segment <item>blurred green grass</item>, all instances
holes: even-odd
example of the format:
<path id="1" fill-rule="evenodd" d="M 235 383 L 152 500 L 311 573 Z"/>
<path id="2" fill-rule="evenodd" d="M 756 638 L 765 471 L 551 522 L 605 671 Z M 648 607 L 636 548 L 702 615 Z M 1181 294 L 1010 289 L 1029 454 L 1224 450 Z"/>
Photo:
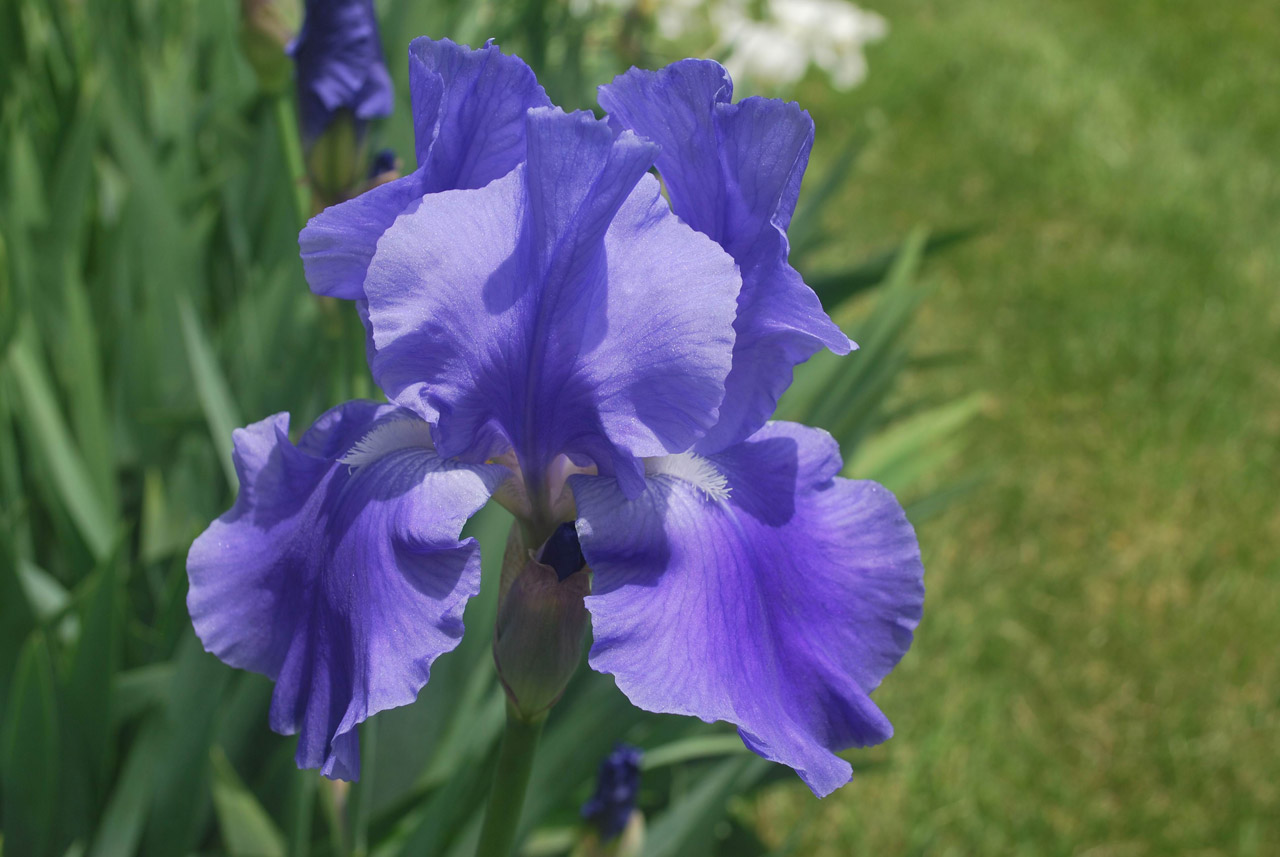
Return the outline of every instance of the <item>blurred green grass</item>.
<path id="1" fill-rule="evenodd" d="M 869 140 L 834 220 L 858 250 L 883 246 L 914 223 L 983 225 L 984 232 L 927 269 L 935 286 L 915 334 L 924 350 L 969 352 L 960 368 L 917 376 L 918 392 L 941 395 L 985 389 L 991 401 L 966 462 L 989 475 L 981 489 L 921 528 L 929 593 L 916 645 L 876 697 L 898 729 L 889 745 L 858 755 L 864 773 L 825 803 L 796 854 L 1262 855 L 1280 853 L 1280 560 L 1280 300 L 1280 8 L 1271 0 L 1228 3 L 1084 0 L 878 0 L 867 4 L 890 18 L 892 35 L 870 53 L 871 77 L 853 96 L 833 96 L 814 78 L 798 96 L 815 116 L 821 143 L 854 131 Z M 799 791 L 775 791 L 756 807 L 780 831 L 806 811 Z"/>

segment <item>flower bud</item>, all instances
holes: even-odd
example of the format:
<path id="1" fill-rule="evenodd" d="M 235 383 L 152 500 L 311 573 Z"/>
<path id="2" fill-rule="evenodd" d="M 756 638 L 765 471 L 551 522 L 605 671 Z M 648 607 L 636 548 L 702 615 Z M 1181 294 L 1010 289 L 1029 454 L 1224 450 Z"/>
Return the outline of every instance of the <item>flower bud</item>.
<path id="1" fill-rule="evenodd" d="M 623 832 L 632 816 L 638 796 L 643 752 L 640 748 L 620 743 L 601 763 L 599 767 L 595 792 L 581 809 L 582 816 L 596 828 L 605 840 L 613 839 Z"/>
<path id="2" fill-rule="evenodd" d="M 323 206 L 331 205 L 354 196 L 358 185 L 364 179 L 364 142 L 354 116 L 349 110 L 341 110 L 336 112 L 327 127 L 309 147 L 306 157 L 306 168 L 314 190 Z"/>
<path id="3" fill-rule="evenodd" d="M 292 63 L 286 50 L 298 29 L 300 12 L 297 0 L 241 0 L 241 21 L 240 38 L 242 51 L 257 76 L 261 91 L 272 94 L 283 92 L 289 83 L 292 75 Z"/>
<path id="4" fill-rule="evenodd" d="M 400 162 L 393 149 L 389 148 L 383 148 L 376 152 L 371 160 L 367 178 L 370 185 L 375 186 L 388 182 L 400 177 Z"/>
<path id="5" fill-rule="evenodd" d="M 581 660 L 582 646 L 589 619 L 583 600 L 590 591 L 590 578 L 572 522 L 561 525 L 535 555 L 523 547 L 517 525 L 508 544 L 493 647 L 498 673 L 511 704 L 528 721 L 544 716 L 560 697 Z M 523 558 L 520 568 L 514 567 Z"/>

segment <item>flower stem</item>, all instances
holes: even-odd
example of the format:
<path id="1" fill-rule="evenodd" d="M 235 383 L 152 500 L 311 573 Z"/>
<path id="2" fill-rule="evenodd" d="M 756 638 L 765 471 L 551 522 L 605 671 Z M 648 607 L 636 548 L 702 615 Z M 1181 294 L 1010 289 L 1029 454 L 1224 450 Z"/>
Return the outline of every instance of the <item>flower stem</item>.
<path id="1" fill-rule="evenodd" d="M 533 722 L 524 720 L 508 703 L 506 723 L 477 850 L 476 857 L 510 857 L 519 827 L 521 813 L 537 746 L 545 718 L 540 718 Z"/>
<path id="2" fill-rule="evenodd" d="M 289 180 L 292 186 L 296 211 L 300 225 L 305 224 L 311 216 L 311 197 L 307 179 L 295 113 L 292 108 L 292 103 L 287 94 L 279 94 L 272 97 L 281 143 Z"/>

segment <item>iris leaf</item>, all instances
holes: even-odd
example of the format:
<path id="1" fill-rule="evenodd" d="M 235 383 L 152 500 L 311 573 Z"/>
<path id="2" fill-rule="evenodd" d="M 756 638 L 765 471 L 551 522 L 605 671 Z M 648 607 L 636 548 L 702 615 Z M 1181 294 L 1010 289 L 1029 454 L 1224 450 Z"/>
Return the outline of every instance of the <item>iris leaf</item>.
<path id="1" fill-rule="evenodd" d="M 211 752 L 213 802 L 223 845 L 229 857 L 284 857 L 286 852 L 284 837 L 262 805 L 240 779 L 224 753 L 216 746 Z"/>
<path id="2" fill-rule="evenodd" d="M 873 478 L 896 492 L 905 490 L 926 474 L 935 472 L 952 454 L 960 438 L 959 431 L 980 413 L 985 401 L 983 394 L 974 394 L 915 415 L 892 426 L 860 446 L 856 454 L 846 463 L 845 474 L 861 478 Z"/>
<path id="3" fill-rule="evenodd" d="M 72 660 L 66 695 L 67 710 L 76 714 L 69 724 L 68 737 L 75 742 L 79 769 L 90 795 L 95 797 L 106 792 L 106 779 L 112 748 L 114 683 L 112 679 L 118 666 L 121 632 L 120 605 L 123 593 L 123 572 L 118 559 L 112 558 L 90 580 L 82 599 L 81 632 Z"/>
<path id="4" fill-rule="evenodd" d="M 229 388 L 211 345 L 206 337 L 187 296 L 179 294 L 176 298 L 186 353 L 200 403 L 208 425 L 211 437 L 230 489 L 234 492 L 239 484 L 232 459 L 232 432 L 242 424 Z"/>
<path id="5" fill-rule="evenodd" d="M 69 432 L 58 407 L 52 384 L 41 363 L 33 337 L 23 336 L 13 342 L 9 354 L 9 365 L 24 402 L 23 416 L 27 426 L 31 445 L 38 450 L 54 481 L 54 487 L 89 549 L 98 560 L 106 559 L 115 538 L 113 521 L 99 495 L 89 471 Z"/>
<path id="6" fill-rule="evenodd" d="M 50 836 L 56 809 L 59 765 L 50 763 L 58 760 L 59 742 L 53 668 L 47 642 L 42 632 L 35 632 L 28 638 L 17 663 L 0 741 L 0 781 L 2 785 L 5 853 L 41 856 L 52 846 Z"/>
<path id="7" fill-rule="evenodd" d="M 700 735 L 672 742 L 645 752 L 642 764 L 642 770 L 649 771 L 665 766 L 720 756 L 745 754 L 750 752 L 737 734 L 720 734 Z"/>
<path id="8" fill-rule="evenodd" d="M 670 808 L 656 817 L 647 830 L 644 853 L 648 857 L 678 857 L 709 854 L 713 840 L 712 835 L 717 822 L 724 817 L 729 798 L 748 789 L 766 773 L 770 763 L 753 755 L 720 761 L 708 770 L 700 770 L 696 785 L 672 803 Z"/>

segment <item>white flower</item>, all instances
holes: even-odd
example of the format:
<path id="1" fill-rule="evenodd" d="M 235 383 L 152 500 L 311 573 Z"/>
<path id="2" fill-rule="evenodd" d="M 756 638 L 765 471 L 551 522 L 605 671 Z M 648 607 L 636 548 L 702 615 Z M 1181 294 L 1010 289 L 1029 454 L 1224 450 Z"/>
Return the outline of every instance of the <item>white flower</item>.
<path id="1" fill-rule="evenodd" d="M 819 65 L 838 89 L 849 89 L 861 82 L 868 70 L 862 48 L 887 36 L 888 25 L 884 18 L 842 0 L 768 0 L 764 20 L 751 19 L 742 0 L 731 0 L 720 5 L 713 19 L 731 53 L 727 64 L 734 75 L 741 74 L 759 81 L 784 86 L 798 82 L 811 63 Z"/>
<path id="2" fill-rule="evenodd" d="M 703 20 L 699 14 L 706 5 L 702 0 L 658 0 L 654 5 L 654 14 L 659 34 L 665 39 L 672 41 L 678 39 L 701 24 Z"/>
<path id="3" fill-rule="evenodd" d="M 784 86 L 795 84 L 802 78 L 811 61 L 806 45 L 793 32 L 770 21 L 760 21 L 752 18 L 736 3 L 725 3 L 714 9 L 712 19 L 720 42 L 728 46 L 730 52 L 724 63 L 734 79 L 750 78 L 757 81 Z"/>
<path id="4" fill-rule="evenodd" d="M 727 52 L 725 64 L 733 78 L 749 79 L 762 84 L 785 87 L 801 81 L 810 65 L 816 65 L 828 75 L 834 88 L 848 90 L 864 80 L 868 69 L 863 49 L 866 44 L 883 39 L 889 31 L 885 18 L 843 0 L 765 0 L 762 10 L 750 0 L 570 0 L 571 9 L 580 16 L 603 11 L 624 12 L 637 6 L 652 14 L 661 38 L 674 42 L 711 24 L 717 48 Z"/>

